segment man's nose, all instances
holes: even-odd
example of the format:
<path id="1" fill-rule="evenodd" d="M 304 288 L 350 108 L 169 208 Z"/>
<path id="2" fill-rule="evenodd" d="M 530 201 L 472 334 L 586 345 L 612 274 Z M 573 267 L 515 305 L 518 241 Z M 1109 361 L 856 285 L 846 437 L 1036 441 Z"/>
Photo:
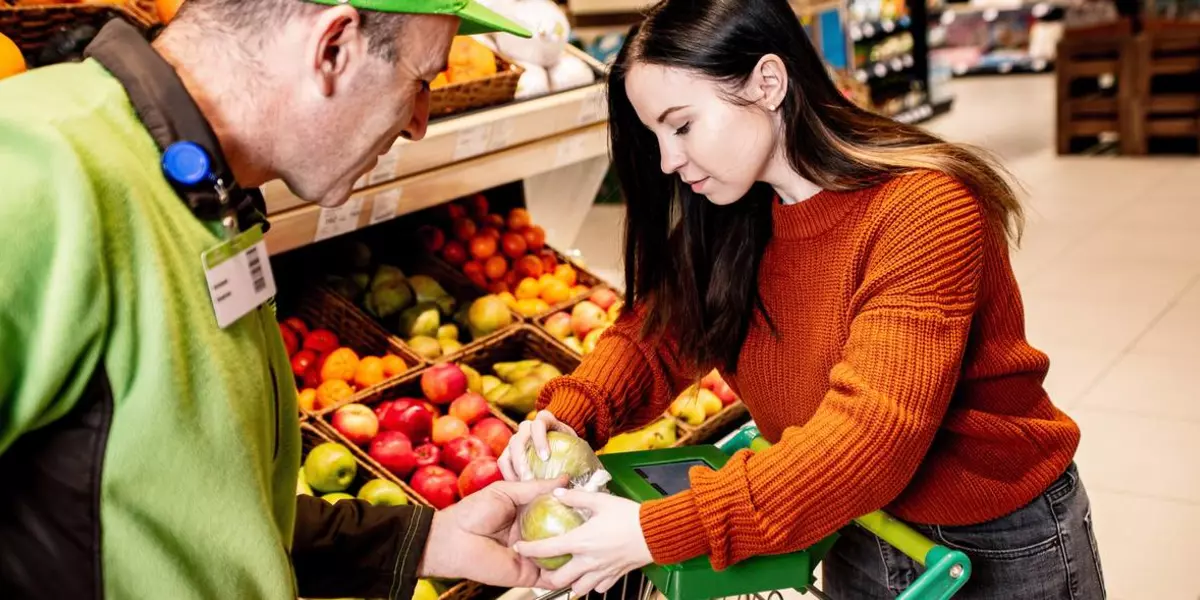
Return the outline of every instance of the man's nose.
<path id="1" fill-rule="evenodd" d="M 429 115 L 429 101 L 430 95 L 427 91 L 419 95 L 414 110 L 412 118 L 409 124 L 402 132 L 402 136 L 411 141 L 419 141 L 425 137 L 427 130 Z"/>

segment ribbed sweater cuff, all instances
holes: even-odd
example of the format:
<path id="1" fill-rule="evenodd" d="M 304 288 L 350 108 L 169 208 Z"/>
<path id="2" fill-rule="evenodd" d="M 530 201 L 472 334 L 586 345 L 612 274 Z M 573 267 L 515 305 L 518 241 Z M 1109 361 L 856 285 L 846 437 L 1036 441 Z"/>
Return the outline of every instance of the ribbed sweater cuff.
<path id="1" fill-rule="evenodd" d="M 597 413 L 592 400 L 584 390 L 584 383 L 570 378 L 561 378 L 549 382 L 544 388 L 538 403 L 539 410 L 548 410 L 561 422 L 572 428 L 580 437 L 594 443 L 596 432 L 595 424 Z"/>
<path id="2" fill-rule="evenodd" d="M 644 503 L 641 508 L 640 517 L 642 529 L 647 545 L 656 564 L 663 565 L 674 564 L 709 554 L 708 537 L 696 506 L 692 492 L 686 491 L 660 500 Z"/>

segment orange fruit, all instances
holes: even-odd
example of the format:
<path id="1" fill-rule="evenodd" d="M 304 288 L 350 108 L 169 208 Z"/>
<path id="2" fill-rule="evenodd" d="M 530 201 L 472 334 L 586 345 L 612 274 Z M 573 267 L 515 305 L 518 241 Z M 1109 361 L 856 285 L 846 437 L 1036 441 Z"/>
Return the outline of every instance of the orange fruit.
<path id="1" fill-rule="evenodd" d="M 497 295 L 497 297 L 504 301 L 506 305 L 510 307 L 515 309 L 518 301 L 516 297 L 512 293 L 508 292 L 503 292 Z"/>
<path id="2" fill-rule="evenodd" d="M 515 297 L 520 300 L 532 299 L 536 299 L 540 297 L 542 292 L 542 286 L 537 279 L 527 277 L 520 281 L 516 289 Z"/>
<path id="3" fill-rule="evenodd" d="M 554 276 L 561 281 L 565 283 L 568 287 L 575 286 L 578 280 L 576 271 L 570 264 L 561 264 L 556 267 L 554 271 Z"/>
<path id="4" fill-rule="evenodd" d="M 18 46 L 9 38 L 0 33 L 0 80 L 6 77 L 23 73 L 27 67 L 23 56 Z"/>
<path id="5" fill-rule="evenodd" d="M 431 90 L 436 90 L 443 87 L 447 86 L 449 82 L 446 72 L 442 72 L 437 75 L 430 85 Z"/>
<path id="6" fill-rule="evenodd" d="M 504 257 L 496 255 L 488 258 L 484 265 L 484 271 L 487 277 L 493 281 L 498 281 L 503 280 L 508 270 L 508 264 Z"/>
<path id="7" fill-rule="evenodd" d="M 307 412 L 311 412 L 315 410 L 315 406 L 317 395 L 317 391 L 311 388 L 307 388 L 298 393 L 298 404 L 301 410 Z"/>
<path id="8" fill-rule="evenodd" d="M 530 214 L 526 209 L 520 208 L 516 208 L 509 213 L 507 225 L 509 229 L 515 231 L 522 231 L 527 228 L 532 224 Z"/>
<path id="9" fill-rule="evenodd" d="M 321 369 L 321 381 L 340 380 L 347 382 L 353 381 L 359 364 L 359 359 L 356 353 L 348 348 L 343 347 L 335 350 L 328 355 Z"/>
<path id="10" fill-rule="evenodd" d="M 554 275 L 550 273 L 546 273 L 539 277 L 538 282 L 542 285 L 543 289 L 554 282 L 559 281 Z"/>
<path id="11" fill-rule="evenodd" d="M 571 293 L 570 286 L 561 280 L 553 277 L 542 289 L 541 299 L 552 305 L 567 301 L 571 298 Z"/>
<path id="12" fill-rule="evenodd" d="M 321 410 L 335 406 L 353 397 L 354 391 L 350 384 L 345 381 L 338 379 L 331 379 L 322 383 L 316 390 L 315 406 L 315 410 Z"/>
<path id="13" fill-rule="evenodd" d="M 373 356 L 368 356 L 359 361 L 354 378 L 355 385 L 360 389 L 364 389 L 383 382 L 387 377 L 384 366 L 383 359 Z"/>
<path id="14" fill-rule="evenodd" d="M 550 305 L 545 300 L 539 299 L 524 299 L 518 300 L 514 309 L 523 316 L 534 317 L 550 310 Z"/>
<path id="15" fill-rule="evenodd" d="M 590 291 L 588 287 L 581 285 L 577 285 L 571 288 L 571 297 L 573 298 L 585 295 Z"/>
<path id="16" fill-rule="evenodd" d="M 478 234 L 470 240 L 469 251 L 474 258 L 482 260 L 487 259 L 497 254 L 497 240 L 486 234 Z"/>
<path id="17" fill-rule="evenodd" d="M 161 23 L 166 24 L 173 19 L 182 3 L 182 0 L 156 0 L 155 4 L 158 17 Z"/>
<path id="18" fill-rule="evenodd" d="M 402 358 L 392 354 L 388 354 L 381 359 L 385 377 L 389 378 L 397 376 L 408 370 L 408 366 Z"/>

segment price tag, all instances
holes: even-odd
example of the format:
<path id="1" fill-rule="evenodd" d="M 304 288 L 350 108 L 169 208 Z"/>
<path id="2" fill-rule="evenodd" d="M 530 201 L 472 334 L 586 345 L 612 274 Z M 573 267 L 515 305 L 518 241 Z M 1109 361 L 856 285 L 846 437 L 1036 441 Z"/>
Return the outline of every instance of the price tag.
<path id="1" fill-rule="evenodd" d="M 480 155 L 484 153 L 488 150 L 488 145 L 491 132 L 491 127 L 487 125 L 482 125 L 459 132 L 453 157 L 455 161 L 462 160 Z"/>
<path id="2" fill-rule="evenodd" d="M 586 125 L 598 122 L 603 120 L 605 115 L 604 96 L 599 92 L 595 92 L 586 97 L 581 101 L 580 110 L 577 120 L 578 125 Z"/>
<path id="3" fill-rule="evenodd" d="M 261 227 L 256 227 L 201 253 L 201 257 L 218 326 L 223 329 L 271 299 L 277 292 Z"/>
<path id="4" fill-rule="evenodd" d="M 352 198 L 340 207 L 332 208 L 321 208 L 317 230 L 313 241 L 320 241 L 351 232 L 357 229 L 364 199 L 361 195 Z"/>
<path id="5" fill-rule="evenodd" d="M 581 135 L 577 135 L 558 142 L 555 163 L 556 168 L 579 162 L 584 159 L 582 156 L 585 150 L 586 138 Z"/>
<path id="6" fill-rule="evenodd" d="M 395 218 L 399 211 L 399 204 L 402 197 L 402 188 L 395 188 L 374 195 L 372 212 L 370 222 L 372 225 Z"/>
<path id="7" fill-rule="evenodd" d="M 379 157 L 378 165 L 368 174 L 368 180 L 370 185 L 375 185 L 395 179 L 396 173 L 398 167 L 400 150 L 394 146 L 390 151 Z"/>
<path id="8" fill-rule="evenodd" d="M 491 132 L 490 139 L 488 143 L 488 151 L 494 151 L 508 147 L 515 127 L 511 121 L 504 121 L 493 125 Z"/>

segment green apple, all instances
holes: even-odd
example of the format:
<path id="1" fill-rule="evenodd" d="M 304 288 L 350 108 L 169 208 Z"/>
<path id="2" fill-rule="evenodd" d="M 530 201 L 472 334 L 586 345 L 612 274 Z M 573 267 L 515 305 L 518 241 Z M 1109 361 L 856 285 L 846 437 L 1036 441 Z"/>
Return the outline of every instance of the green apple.
<path id="1" fill-rule="evenodd" d="M 358 493 L 358 498 L 376 506 L 400 506 L 409 504 L 409 500 L 400 487 L 394 483 L 383 479 L 374 479 L 364 484 Z"/>
<path id="2" fill-rule="evenodd" d="M 322 495 L 320 498 L 331 504 L 335 504 L 340 501 L 345 500 L 354 500 L 355 498 L 348 494 L 341 492 Z"/>
<path id="3" fill-rule="evenodd" d="M 313 496 L 313 491 L 307 482 L 304 469 L 303 467 L 299 469 L 296 487 L 296 495 L 306 495 Z"/>
<path id="4" fill-rule="evenodd" d="M 326 442 L 312 449 L 305 460 L 304 468 L 306 480 L 313 490 L 324 493 L 341 492 L 346 490 L 354 480 L 357 472 L 357 466 L 353 456 L 347 448 L 338 443 Z"/>

